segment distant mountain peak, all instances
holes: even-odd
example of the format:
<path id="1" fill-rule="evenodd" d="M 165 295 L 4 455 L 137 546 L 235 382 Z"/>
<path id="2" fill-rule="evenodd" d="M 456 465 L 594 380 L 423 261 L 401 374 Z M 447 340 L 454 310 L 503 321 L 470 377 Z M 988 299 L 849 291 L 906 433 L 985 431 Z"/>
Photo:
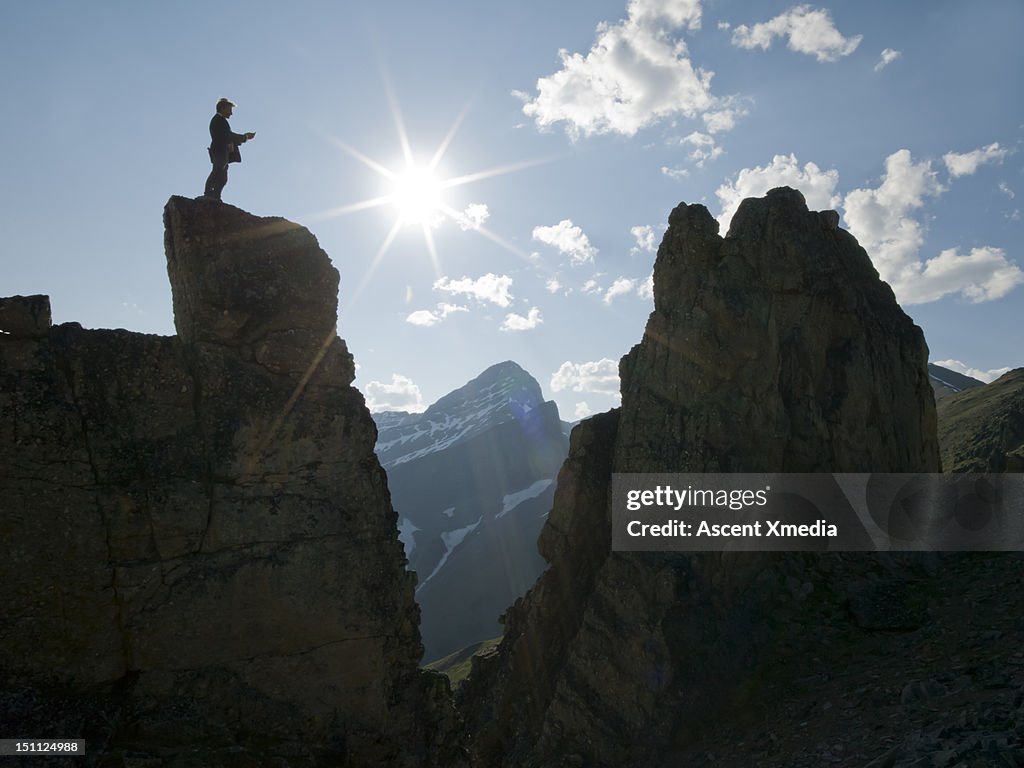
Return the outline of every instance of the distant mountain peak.
<path id="1" fill-rule="evenodd" d="M 553 403 L 545 403 L 539 382 L 514 361 L 504 361 L 491 366 L 461 387 L 442 397 L 420 414 L 390 411 L 373 414 L 378 428 L 377 454 L 382 464 L 387 468 L 445 449 L 470 438 L 497 424 L 515 420 L 526 429 L 539 418 L 543 408 L 557 408 Z"/>
<path id="2" fill-rule="evenodd" d="M 952 394 L 958 393 L 964 390 L 986 385 L 983 381 L 928 362 L 929 378 L 937 400 Z"/>
<path id="3" fill-rule="evenodd" d="M 374 416 L 378 426 L 377 456 L 386 468 L 392 501 L 400 516 L 398 526 L 410 568 L 418 573 L 417 600 L 421 607 L 421 630 L 426 661 L 436 658 L 473 642 L 494 636 L 502 631 L 496 618 L 530 586 L 545 566 L 535 544 L 553 499 L 555 478 L 569 449 L 555 403 L 544 401 L 539 383 L 516 362 L 506 361 L 490 366 L 456 390 L 440 398 L 422 414 L 379 413 Z"/>
<path id="4" fill-rule="evenodd" d="M 511 360 L 506 360 L 489 366 L 472 381 L 486 380 L 493 377 L 516 376 L 521 376 L 533 380 L 533 377 L 523 368 L 517 363 Z"/>

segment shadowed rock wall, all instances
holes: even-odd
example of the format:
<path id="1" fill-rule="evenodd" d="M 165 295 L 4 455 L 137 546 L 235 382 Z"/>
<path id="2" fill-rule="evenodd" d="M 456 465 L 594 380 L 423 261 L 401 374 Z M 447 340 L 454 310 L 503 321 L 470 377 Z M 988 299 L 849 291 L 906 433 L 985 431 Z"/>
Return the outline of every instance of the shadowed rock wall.
<path id="1" fill-rule="evenodd" d="M 728 707 L 734 717 L 747 707 L 746 697 L 779 659 L 825 654 L 834 623 L 851 621 L 846 608 L 851 599 L 885 623 L 907 621 L 902 615 L 913 563 L 863 555 L 610 553 L 610 481 L 614 472 L 786 471 L 791 472 L 939 471 L 935 410 L 926 368 L 927 352 L 922 333 L 902 311 L 853 237 L 839 229 L 836 212 L 809 213 L 800 192 L 779 188 L 742 204 L 725 239 L 704 206 L 682 204 L 672 212 L 654 270 L 654 306 L 642 342 L 621 360 L 622 408 L 585 421 L 575 429 L 540 547 L 550 566 L 536 586 L 507 612 L 502 645 L 478 659 L 460 697 L 480 766 L 672 766 L 692 737 Z"/>
<path id="2" fill-rule="evenodd" d="M 0 562 L 0 675 L 5 680 L 4 723 L 44 729 L 51 714 L 49 736 L 81 737 L 88 730 L 92 748 L 114 756 L 135 751 L 169 763 L 189 751 L 197 765 L 217 765 L 242 749 L 297 765 L 425 765 L 458 762 L 445 683 L 420 670 L 419 619 L 383 471 L 373 452 L 377 432 L 359 392 L 352 387 L 353 359 L 335 333 L 338 273 L 308 231 L 281 219 L 259 219 L 231 206 L 172 197 L 165 208 L 165 242 L 178 336 L 168 338 L 117 331 L 89 331 L 72 324 L 50 328 L 39 298 L 4 300 L 0 339 L 0 536 L 9 546 Z M 61 718 L 54 700 L 79 700 L 78 715 Z M 23 704 L 42 700 L 32 713 Z"/>
<path id="3" fill-rule="evenodd" d="M 799 191 L 780 187 L 763 198 L 745 200 L 734 215 L 727 238 L 718 236 L 718 223 L 702 205 L 680 205 L 674 210 L 654 267 L 655 304 L 642 341 L 621 362 L 623 405 L 615 471 L 835 472 L 925 471 L 938 465 L 935 413 L 926 365 L 927 350 L 921 330 L 905 315 L 853 236 L 839 228 L 835 211 L 809 212 Z"/>

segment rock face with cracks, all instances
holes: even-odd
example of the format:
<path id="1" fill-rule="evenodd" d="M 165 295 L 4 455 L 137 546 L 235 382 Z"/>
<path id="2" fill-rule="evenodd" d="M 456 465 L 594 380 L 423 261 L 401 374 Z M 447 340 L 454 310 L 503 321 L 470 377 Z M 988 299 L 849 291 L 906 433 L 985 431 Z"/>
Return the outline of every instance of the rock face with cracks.
<path id="1" fill-rule="evenodd" d="M 839 228 L 835 211 L 809 212 L 799 191 L 781 188 L 742 203 L 725 238 L 718 236 L 718 224 L 702 205 L 676 207 L 654 268 L 655 304 L 642 341 L 620 363 L 623 403 L 616 471 L 832 472 L 923 471 L 937 466 L 938 447 L 923 333 L 902 311 L 853 236 Z"/>
<path id="2" fill-rule="evenodd" d="M 459 765 L 454 716 L 444 681 L 420 670 L 419 618 L 383 470 L 373 452 L 376 430 L 359 392 L 352 387 L 354 361 L 335 331 L 339 275 L 310 232 L 283 219 L 255 217 L 230 206 L 172 196 L 165 209 L 165 243 L 178 335 L 171 338 L 82 328 L 74 324 L 51 327 L 45 296 L 0 301 L 0 494 L 0 535 L 7 549 L 0 563 L 1 716 L 7 734 L 87 738 L 93 758 L 110 766 L 129 753 L 149 765 Z"/>
<path id="3" fill-rule="evenodd" d="M 682 204 L 673 211 L 654 267 L 654 307 L 643 340 L 620 361 L 622 409 L 588 419 L 574 430 L 552 510 L 538 545 L 550 565 L 535 587 L 505 614 L 505 635 L 499 647 L 478 658 L 460 697 L 479 766 L 670 766 L 726 710 L 734 716 L 755 711 L 759 687 L 777 672 L 829 654 L 836 625 L 860 622 L 886 632 L 924 621 L 912 590 L 919 562 L 868 554 L 610 553 L 610 487 L 613 472 L 938 472 L 935 410 L 926 367 L 927 349 L 921 332 L 902 311 L 854 238 L 839 228 L 836 212 L 809 212 L 801 194 L 785 187 L 742 203 L 725 238 L 704 206 Z"/>

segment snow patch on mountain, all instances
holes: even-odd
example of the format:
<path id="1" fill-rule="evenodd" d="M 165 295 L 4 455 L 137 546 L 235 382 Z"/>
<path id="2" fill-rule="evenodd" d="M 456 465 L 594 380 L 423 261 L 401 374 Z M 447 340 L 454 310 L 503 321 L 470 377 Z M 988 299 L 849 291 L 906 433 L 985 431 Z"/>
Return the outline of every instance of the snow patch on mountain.
<path id="1" fill-rule="evenodd" d="M 398 412 L 380 412 L 373 415 L 378 428 L 378 441 L 375 448 L 383 466 L 387 469 L 443 450 L 486 431 L 503 422 L 528 418 L 543 402 L 539 387 L 533 379 L 514 363 L 496 365 L 476 380 L 440 399 L 421 414 Z M 501 377 L 485 385 L 480 382 L 488 373 Z"/>
<path id="2" fill-rule="evenodd" d="M 422 589 L 441 569 L 445 564 L 453 551 L 460 545 L 467 535 L 477 528 L 483 518 L 481 517 L 474 524 L 455 530 L 441 533 L 441 538 L 446 548 L 446 552 L 428 577 L 421 582 L 416 588 L 416 592 Z"/>
<path id="3" fill-rule="evenodd" d="M 503 508 L 495 517 L 500 518 L 525 501 L 538 496 L 546 490 L 553 482 L 553 478 L 539 480 L 528 487 L 515 493 L 510 494 L 503 496 Z"/>
<path id="4" fill-rule="evenodd" d="M 962 391 L 959 387 L 955 385 L 945 381 L 937 376 L 931 373 L 931 378 L 938 382 L 942 385 L 950 389 L 954 393 L 958 393 Z"/>

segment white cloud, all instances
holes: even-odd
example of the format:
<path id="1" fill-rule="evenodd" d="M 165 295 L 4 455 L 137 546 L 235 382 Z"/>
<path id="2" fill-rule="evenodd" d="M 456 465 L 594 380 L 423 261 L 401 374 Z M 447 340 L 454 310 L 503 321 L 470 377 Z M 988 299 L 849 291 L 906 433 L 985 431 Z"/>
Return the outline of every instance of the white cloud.
<path id="1" fill-rule="evenodd" d="M 767 51 L 776 37 L 787 37 L 790 50 L 815 56 L 820 62 L 833 62 L 854 52 L 863 36 L 845 37 L 835 27 L 827 9 L 814 9 L 809 5 L 798 5 L 766 22 L 755 24 L 752 28 L 742 24 L 733 30 L 731 41 L 736 46 L 748 49 L 760 48 Z"/>
<path id="2" fill-rule="evenodd" d="M 584 232 L 569 219 L 565 219 L 552 226 L 539 226 L 534 228 L 532 233 L 533 239 L 554 246 L 562 253 L 568 255 L 574 265 L 592 262 L 598 251 L 590 242 Z"/>
<path id="3" fill-rule="evenodd" d="M 462 294 L 470 296 L 481 302 L 488 301 L 503 307 L 508 307 L 511 303 L 512 297 L 510 293 L 512 278 L 506 275 L 499 276 L 492 273 L 488 273 L 475 280 L 465 277 L 455 281 L 447 277 L 443 277 L 436 281 L 433 286 L 435 290 L 440 290 L 457 295 Z"/>
<path id="4" fill-rule="evenodd" d="M 714 138 L 710 135 L 695 131 L 679 140 L 681 144 L 693 146 L 687 158 L 694 162 L 697 167 L 703 168 L 706 161 L 713 160 L 724 154 L 722 148 L 717 145 Z"/>
<path id="5" fill-rule="evenodd" d="M 664 22 L 675 28 L 686 28 L 693 31 L 701 29 L 701 0 L 630 0 L 627 10 L 630 18 L 642 23 L 657 23 Z"/>
<path id="6" fill-rule="evenodd" d="M 716 194 L 722 204 L 722 210 L 718 217 L 723 235 L 727 232 L 733 216 L 744 198 L 762 196 L 774 187 L 787 186 L 801 190 L 810 209 L 833 209 L 839 204 L 840 198 L 834 193 L 838 180 L 838 170 L 822 171 L 816 164 L 809 162 L 801 168 L 794 154 L 774 156 L 771 163 L 764 167 L 744 168 L 737 175 L 735 181 L 724 184 L 717 189 Z"/>
<path id="7" fill-rule="evenodd" d="M 695 131 L 690 134 L 677 140 L 682 144 L 687 144 L 698 147 L 706 147 L 715 145 L 715 141 L 713 137 L 709 135 Z"/>
<path id="8" fill-rule="evenodd" d="M 914 212 L 923 207 L 925 197 L 938 195 L 945 191 L 928 161 L 914 163 L 908 150 L 904 149 L 891 154 L 885 161 L 886 172 L 879 187 L 872 189 L 855 189 L 846 195 L 844 203 L 844 217 L 849 229 L 867 251 L 883 279 L 890 283 L 898 296 L 920 276 L 922 266 L 916 257 L 924 239 L 923 227 L 914 217 Z"/>
<path id="9" fill-rule="evenodd" d="M 702 118 L 708 131 L 712 134 L 732 130 L 735 126 L 737 117 L 745 113 L 737 110 L 727 109 L 705 113 Z"/>
<path id="10" fill-rule="evenodd" d="M 646 279 L 645 281 L 641 283 L 637 289 L 637 295 L 642 298 L 647 299 L 653 299 L 654 288 L 653 277 L 653 271 Z"/>
<path id="11" fill-rule="evenodd" d="M 618 362 L 607 358 L 601 360 L 579 363 L 565 361 L 552 376 L 550 383 L 552 391 L 557 392 L 565 390 L 611 395 L 618 395 L 619 391 Z"/>
<path id="12" fill-rule="evenodd" d="M 637 284 L 637 280 L 624 277 L 618 277 L 604 295 L 603 301 L 608 305 L 615 297 L 632 293 L 636 290 Z"/>
<path id="13" fill-rule="evenodd" d="M 684 168 L 671 168 L 663 165 L 660 170 L 665 175 L 674 179 L 679 179 L 688 177 L 690 174 L 689 170 Z"/>
<path id="14" fill-rule="evenodd" d="M 581 292 L 588 294 L 598 293 L 602 290 L 597 280 L 592 278 L 592 279 L 587 280 L 581 288 Z"/>
<path id="15" fill-rule="evenodd" d="M 1015 199 L 1015 193 L 1009 186 L 1006 182 L 1001 182 L 997 188 L 1003 193 L 1010 199 Z"/>
<path id="16" fill-rule="evenodd" d="M 579 420 L 592 415 L 593 411 L 586 401 L 581 401 L 575 404 L 574 419 Z"/>
<path id="17" fill-rule="evenodd" d="M 442 321 L 449 315 L 455 312 L 468 312 L 468 307 L 445 303 L 438 303 L 436 311 L 426 310 L 418 310 L 407 316 L 406 321 L 411 324 L 426 327 L 432 326 Z"/>
<path id="18" fill-rule="evenodd" d="M 471 229 L 477 230 L 481 228 L 484 223 L 489 217 L 489 210 L 487 204 L 477 203 L 472 203 L 461 213 L 456 222 L 464 232 Z"/>
<path id="19" fill-rule="evenodd" d="M 881 54 L 880 59 L 874 68 L 874 72 L 879 72 L 891 63 L 902 56 L 902 52 L 889 48 L 885 48 Z"/>
<path id="20" fill-rule="evenodd" d="M 970 367 L 958 360 L 954 359 L 946 360 L 934 361 L 934 364 L 962 374 L 977 379 L 986 383 L 990 383 L 1012 369 L 1009 367 L 985 370 Z"/>
<path id="21" fill-rule="evenodd" d="M 727 31 L 731 28 L 731 24 L 726 21 L 719 21 L 716 27 L 720 30 Z"/>
<path id="22" fill-rule="evenodd" d="M 1011 151 L 999 147 L 999 143 L 993 143 L 987 146 L 963 154 L 950 152 L 943 155 L 943 160 L 952 178 L 974 174 L 981 165 L 991 163 L 1000 163 Z"/>
<path id="23" fill-rule="evenodd" d="M 440 322 L 441 318 L 434 313 L 428 310 L 417 310 L 407 316 L 406 322 L 414 325 L 428 327 Z"/>
<path id="24" fill-rule="evenodd" d="M 367 406 L 371 412 L 375 412 L 387 410 L 398 410 L 416 413 L 423 412 L 427 408 L 423 403 L 419 386 L 406 376 L 399 374 L 392 374 L 391 383 L 384 383 L 374 380 L 367 385 L 365 391 Z"/>
<path id="25" fill-rule="evenodd" d="M 557 293 L 562 286 L 557 279 L 557 277 L 552 277 L 547 280 L 545 284 L 546 290 L 551 293 Z"/>
<path id="26" fill-rule="evenodd" d="M 748 110 L 745 102 L 749 100 L 734 96 L 730 96 L 719 99 L 715 108 L 703 114 L 702 119 L 709 134 L 714 134 L 732 130 L 735 126 L 737 119 L 748 114 Z"/>
<path id="27" fill-rule="evenodd" d="M 503 331 L 523 331 L 533 329 L 544 322 L 539 309 L 533 306 L 529 311 L 526 317 L 513 313 L 507 314 L 503 323 L 499 329 Z"/>
<path id="28" fill-rule="evenodd" d="M 900 302 L 908 305 L 933 301 L 955 293 L 974 303 L 998 299 L 1024 281 L 1024 271 L 1008 260 L 1003 249 L 992 247 L 976 247 L 964 255 L 955 248 L 947 249 L 927 261 L 919 259 L 919 252 L 924 242 L 924 228 L 915 216 L 925 203 L 925 198 L 938 196 L 945 191 L 929 161 L 913 162 L 909 151 L 903 149 L 886 158 L 886 172 L 877 188 L 852 190 L 844 200 L 844 217 L 851 231 L 871 257 L 882 278 L 890 283 Z"/>
<path id="29" fill-rule="evenodd" d="M 641 225 L 632 227 L 630 231 L 636 240 L 636 245 L 631 250 L 631 254 L 636 254 L 642 252 L 654 253 L 657 248 L 655 228 L 649 225 Z"/>
<path id="30" fill-rule="evenodd" d="M 1018 285 L 1024 284 L 1024 272 L 1014 264 L 1008 261 L 1003 249 L 991 247 L 978 247 L 963 255 L 955 248 L 945 250 L 925 263 L 917 278 L 902 286 L 898 294 L 905 304 L 916 304 L 930 302 L 951 294 L 959 293 L 970 302 L 977 303 L 998 299 L 1006 295 Z"/>
<path id="31" fill-rule="evenodd" d="M 445 303 L 440 303 L 437 305 L 443 319 L 453 312 L 468 312 L 468 308 L 464 306 Z"/>
<path id="32" fill-rule="evenodd" d="M 685 44 L 672 35 L 677 31 L 699 29 L 701 19 L 700 0 L 629 0 L 627 20 L 614 24 L 603 22 L 598 26 L 596 40 L 587 55 L 560 50 L 561 70 L 537 81 L 537 96 L 524 105 L 523 110 L 542 130 L 564 120 L 567 134 L 573 139 L 598 134 L 617 133 L 629 136 L 664 117 L 676 114 L 693 117 L 714 107 L 716 102 L 710 91 L 712 73 L 694 67 L 688 56 Z"/>

